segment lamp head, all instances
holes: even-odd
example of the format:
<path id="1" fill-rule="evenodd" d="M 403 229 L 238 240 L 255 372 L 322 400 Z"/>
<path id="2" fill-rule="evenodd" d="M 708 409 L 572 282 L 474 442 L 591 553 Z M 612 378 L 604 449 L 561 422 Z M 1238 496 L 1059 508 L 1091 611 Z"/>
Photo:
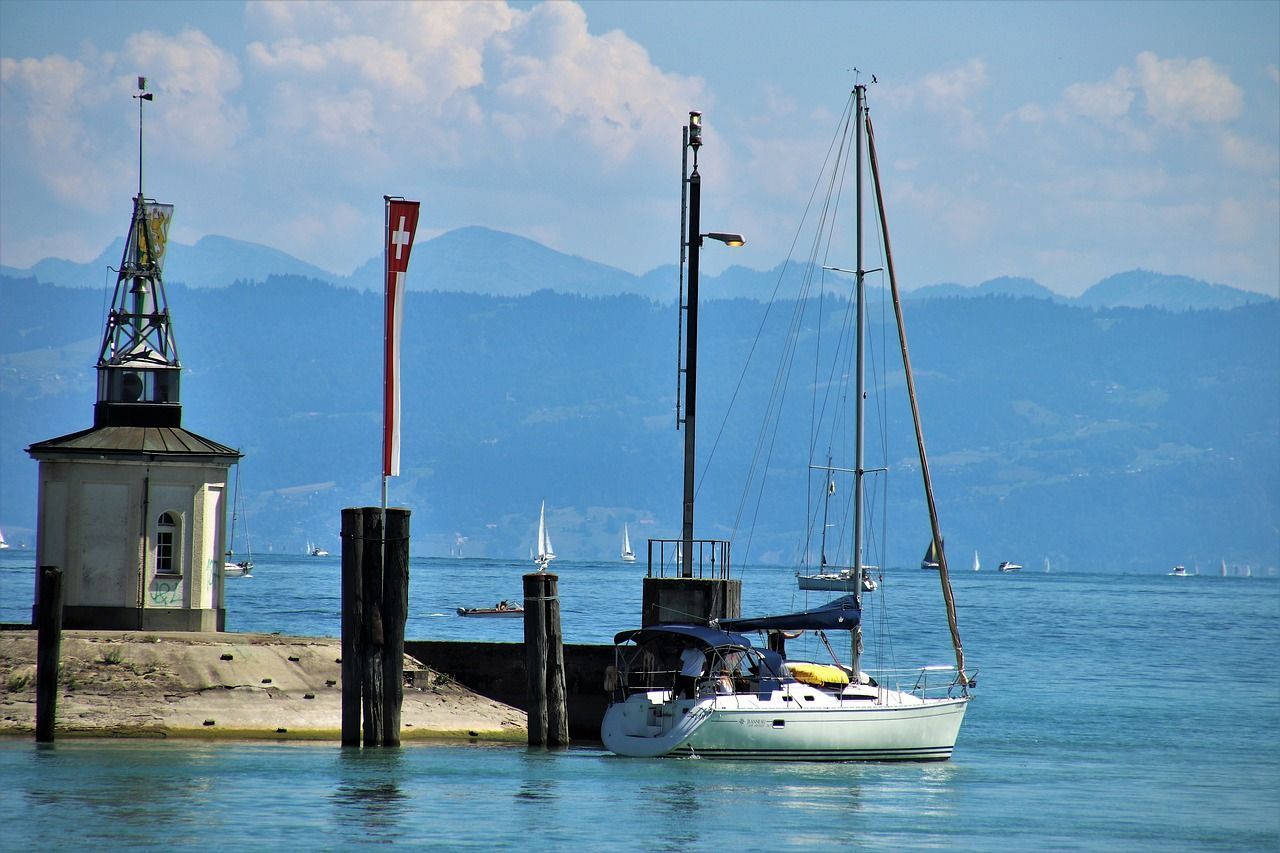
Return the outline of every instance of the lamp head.
<path id="1" fill-rule="evenodd" d="M 745 245 L 745 240 L 742 235 L 733 233 L 719 232 L 710 232 L 700 236 L 719 241 L 730 247 L 739 247 Z"/>
<path id="2" fill-rule="evenodd" d="M 689 145 L 693 147 L 695 151 L 702 145 L 702 115 L 700 111 L 690 111 L 689 116 Z"/>

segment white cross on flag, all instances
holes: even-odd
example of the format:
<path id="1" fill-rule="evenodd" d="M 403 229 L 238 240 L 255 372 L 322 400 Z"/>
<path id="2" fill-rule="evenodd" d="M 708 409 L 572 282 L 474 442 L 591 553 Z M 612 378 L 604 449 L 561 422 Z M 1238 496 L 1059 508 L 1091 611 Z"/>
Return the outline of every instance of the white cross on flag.
<path id="1" fill-rule="evenodd" d="M 400 350 L 403 294 L 408 264 L 419 213 L 419 202 L 387 198 L 385 254 L 386 258 L 385 309 L 384 414 L 383 476 L 398 476 L 400 464 Z"/>

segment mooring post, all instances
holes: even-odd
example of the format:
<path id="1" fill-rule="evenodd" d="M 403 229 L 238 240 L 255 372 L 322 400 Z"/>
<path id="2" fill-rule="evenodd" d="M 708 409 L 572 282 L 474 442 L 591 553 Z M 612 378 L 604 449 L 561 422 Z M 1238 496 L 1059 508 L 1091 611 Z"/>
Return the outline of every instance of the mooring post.
<path id="1" fill-rule="evenodd" d="M 361 716 L 360 636 L 363 630 L 362 595 L 363 515 L 361 508 L 344 508 L 342 512 L 341 611 L 341 741 L 343 746 L 360 746 Z"/>
<path id="2" fill-rule="evenodd" d="M 382 746 L 396 746 L 400 744 L 401 715 L 404 679 L 403 669 L 404 651 L 404 633 L 408 605 L 410 510 L 401 508 L 388 508 L 386 512 L 386 543 L 384 563 L 382 609 L 384 636 L 383 679 L 384 701 Z"/>
<path id="3" fill-rule="evenodd" d="M 382 548 L 383 536 L 382 511 L 380 507 L 362 507 L 365 546 L 363 550 L 362 580 L 364 628 L 360 658 L 362 688 L 363 730 L 363 742 L 366 747 L 380 745 L 383 739 L 384 699 L 383 669 L 382 665 L 385 639 L 382 606 L 383 582 L 383 561 Z"/>
<path id="4" fill-rule="evenodd" d="M 545 624 L 546 573 L 534 572 L 523 576 L 524 601 L 524 630 L 528 693 L 528 704 L 527 719 L 529 745 L 544 745 L 547 741 L 548 732 L 547 685 L 547 659 L 548 651 Z"/>
<path id="5" fill-rule="evenodd" d="M 37 679 L 36 702 L 36 742 L 51 743 L 55 738 L 56 707 L 60 658 L 60 649 L 63 605 L 62 572 L 60 568 L 46 565 L 39 570 L 37 610 Z"/>
<path id="6" fill-rule="evenodd" d="M 565 746 L 569 744 L 569 737 L 563 641 L 560 620 L 560 608 L 558 598 L 558 576 L 554 574 L 545 574 L 545 629 L 548 652 L 546 673 L 548 718 L 548 744 Z"/>

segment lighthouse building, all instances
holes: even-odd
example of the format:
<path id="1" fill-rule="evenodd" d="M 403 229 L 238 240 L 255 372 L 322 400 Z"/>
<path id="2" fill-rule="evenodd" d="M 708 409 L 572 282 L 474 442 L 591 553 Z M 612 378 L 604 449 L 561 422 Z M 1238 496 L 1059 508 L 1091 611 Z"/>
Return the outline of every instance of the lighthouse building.
<path id="1" fill-rule="evenodd" d="M 211 631 L 224 629 L 223 555 L 229 467 L 240 459 L 239 452 L 183 428 L 180 392 L 181 368 L 161 272 L 172 206 L 144 198 L 140 190 L 134 201 L 132 220 L 97 363 L 97 391 L 92 428 L 32 444 L 26 451 L 39 463 L 37 565 L 62 568 L 65 628 Z"/>

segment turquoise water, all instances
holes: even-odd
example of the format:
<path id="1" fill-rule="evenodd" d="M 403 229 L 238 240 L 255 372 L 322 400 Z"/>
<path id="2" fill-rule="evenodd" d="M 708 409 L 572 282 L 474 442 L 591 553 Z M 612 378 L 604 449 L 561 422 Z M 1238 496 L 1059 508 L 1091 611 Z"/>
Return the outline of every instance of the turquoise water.
<path id="1" fill-rule="evenodd" d="M 723 844 L 746 850 L 861 848 L 997 850 L 1276 849 L 1280 846 L 1280 630 L 1280 583 L 1276 579 L 1025 573 L 958 573 L 954 585 L 968 663 L 980 682 L 951 761 L 939 764 L 814 764 L 618 759 L 589 743 L 553 753 L 516 746 L 415 744 L 396 750 L 363 752 L 316 744 L 223 744 L 65 739 L 43 749 L 24 739 L 0 740 L 0 849 L 37 849 L 195 847 L 260 849 L 299 846 L 334 849 L 386 844 L 445 849 L 586 849 L 661 850 Z M 467 620 L 453 610 L 520 596 L 522 565 L 484 560 L 415 559 L 412 563 L 409 638 L 521 640 L 520 620 Z M 229 629 L 303 634 L 338 634 L 338 560 L 261 556 L 253 579 L 227 581 Z M 917 570 L 889 571 L 866 616 L 871 634 L 887 614 L 895 625 L 892 646 L 867 643 L 872 664 L 944 664 L 951 658 L 935 575 Z M 567 641 L 603 642 L 638 619 L 642 567 L 557 561 Z M 744 611 L 775 611 L 807 603 L 786 571 L 751 568 L 744 574 Z M 22 621 L 29 612 L 32 556 L 8 552 L 0 558 L 0 621 Z"/>

